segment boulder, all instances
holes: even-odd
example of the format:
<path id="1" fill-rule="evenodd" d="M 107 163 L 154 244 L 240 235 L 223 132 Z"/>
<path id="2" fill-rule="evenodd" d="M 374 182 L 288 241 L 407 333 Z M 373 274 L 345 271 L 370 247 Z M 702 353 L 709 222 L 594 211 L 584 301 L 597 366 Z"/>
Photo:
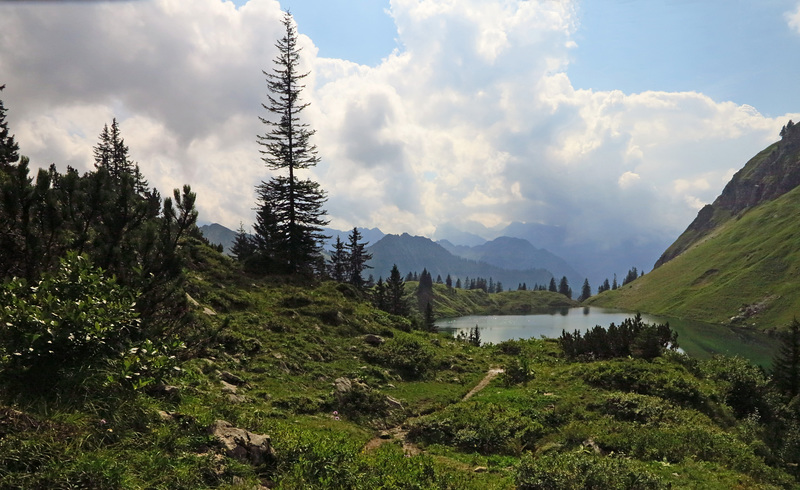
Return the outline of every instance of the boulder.
<path id="1" fill-rule="evenodd" d="M 383 337 L 376 335 L 372 334 L 368 334 L 363 337 L 364 342 L 368 344 L 376 347 L 382 345 L 386 341 Z"/>
<path id="2" fill-rule="evenodd" d="M 240 428 L 237 428 L 228 422 L 223 420 L 217 420 L 208 430 L 209 434 L 213 436 L 222 448 L 225 455 L 251 465 L 259 466 L 275 458 L 275 452 L 271 445 L 271 439 L 269 435 L 264 435 L 256 434 Z"/>

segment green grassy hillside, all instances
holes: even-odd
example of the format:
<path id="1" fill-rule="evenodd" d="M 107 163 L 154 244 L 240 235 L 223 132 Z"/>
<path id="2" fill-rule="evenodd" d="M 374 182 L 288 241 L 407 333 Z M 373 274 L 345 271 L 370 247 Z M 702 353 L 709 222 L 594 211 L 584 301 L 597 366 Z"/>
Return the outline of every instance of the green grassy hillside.
<path id="1" fill-rule="evenodd" d="M 652 361 L 628 358 L 589 362 L 567 360 L 556 340 L 533 339 L 480 347 L 443 335 L 412 330 L 412 321 L 374 309 L 362 294 L 346 285 L 327 282 L 306 285 L 290 277 L 258 278 L 244 275 L 234 262 L 204 246 L 194 245 L 186 290 L 191 295 L 196 328 L 167 384 L 131 391 L 34 392 L 2 386 L 0 401 L 0 488 L 227 488 L 417 489 L 606 488 L 791 488 L 796 445 L 791 427 L 761 424 L 760 414 L 777 413 L 763 372 L 740 359 L 693 360 L 675 353 Z M 272 452 L 261 458 L 226 450 L 210 432 L 219 419 L 255 434 L 270 435 Z M 459 290 L 451 296 L 485 305 L 497 296 L 507 308 L 536 304 L 555 295 L 519 291 L 494 296 Z M 437 290 L 441 302 L 451 293 Z M 492 367 L 506 370 L 495 378 Z"/>
<path id="2" fill-rule="evenodd" d="M 740 359 L 693 360 L 675 353 L 650 361 L 628 358 L 589 362 L 567 360 L 556 340 L 533 339 L 480 347 L 442 335 L 411 330 L 412 321 L 374 309 L 354 288 L 336 283 L 301 284 L 290 278 L 260 278 L 243 275 L 234 262 L 204 246 L 193 246 L 188 286 L 199 331 L 188 343 L 170 383 L 134 391 L 30 392 L 3 388 L 0 406 L 0 488 L 237 488 L 421 489 L 600 488 L 791 488 L 796 440 L 770 432 L 787 427 L 762 425 L 757 414 L 773 413 L 775 401 L 762 371 Z M 272 452 L 260 459 L 226 450 L 210 431 L 222 420 L 253 434 L 270 435 Z M 535 304 L 556 295 L 518 292 L 497 295 L 505 306 Z M 472 298 L 486 306 L 488 299 L 478 292 L 439 292 L 439 297 Z M 491 368 L 505 369 L 497 378 Z"/>
<path id="3" fill-rule="evenodd" d="M 519 315 L 550 312 L 555 308 L 573 307 L 581 305 L 576 301 L 572 300 L 561 294 L 547 291 L 506 291 L 499 293 L 489 294 L 481 290 L 470 290 L 449 288 L 441 284 L 434 284 L 434 311 L 437 318 L 473 315 Z M 409 300 L 413 302 L 413 293 L 416 289 L 417 282 L 409 282 L 407 288 L 410 293 Z"/>
<path id="4" fill-rule="evenodd" d="M 591 298 L 589 304 L 622 308 L 716 323 L 728 323 L 765 329 L 784 326 L 800 312 L 800 187 L 777 199 L 753 208 L 738 218 L 726 221 L 684 252 L 646 275 L 615 291 L 609 291 Z"/>

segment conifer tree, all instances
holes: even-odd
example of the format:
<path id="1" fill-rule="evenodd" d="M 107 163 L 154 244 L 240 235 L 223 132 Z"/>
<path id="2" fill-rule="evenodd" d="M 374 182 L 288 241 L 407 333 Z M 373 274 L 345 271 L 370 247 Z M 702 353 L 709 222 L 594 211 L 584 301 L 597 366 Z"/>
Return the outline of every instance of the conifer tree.
<path id="1" fill-rule="evenodd" d="M 582 287 L 582 291 L 580 296 L 578 299 L 579 301 L 583 301 L 591 297 L 591 288 L 588 281 L 587 277 L 584 282 Z"/>
<path id="2" fill-rule="evenodd" d="M 309 104 L 300 102 L 300 94 L 304 86 L 300 83 L 309 73 L 299 73 L 300 49 L 297 44 L 297 34 L 291 14 L 286 12 L 282 21 L 285 31 L 284 36 L 275 43 L 278 53 L 272 73 L 264 71 L 269 91 L 267 95 L 268 104 L 261 104 L 273 118 L 259 118 L 269 129 L 266 134 L 258 136 L 258 142 L 262 147 L 262 158 L 269 170 L 286 172 L 285 175 L 276 176 L 258 186 L 258 209 L 269 206 L 274 216 L 278 238 L 272 242 L 279 250 L 274 256 L 288 273 L 312 273 L 320 261 L 321 253 L 321 242 L 325 239 L 321 227 L 327 224 L 323 207 L 326 195 L 317 182 L 307 179 L 302 180 L 297 176 L 298 171 L 315 166 L 319 161 L 316 148 L 309 140 L 315 132 L 300 120 L 300 114 Z"/>
<path id="3" fill-rule="evenodd" d="M 433 300 L 433 282 L 431 274 L 424 268 L 422 273 L 419 277 L 419 283 L 417 289 L 417 297 L 420 310 L 423 310 L 426 304 L 430 304 Z"/>
<path id="4" fill-rule="evenodd" d="M 783 333 L 779 350 L 773 361 L 773 378 L 778 389 L 789 398 L 792 398 L 800 393 L 800 322 L 794 318 L 788 332 Z"/>
<path id="5" fill-rule="evenodd" d="M 385 311 L 388 311 L 389 305 L 388 306 L 387 290 L 386 285 L 380 276 L 374 288 L 373 295 L 373 304 L 378 308 Z"/>
<path id="6" fill-rule="evenodd" d="M 428 332 L 436 332 L 437 328 L 435 324 L 435 318 L 431 302 L 427 302 L 424 313 L 424 321 L 425 327 Z"/>
<path id="7" fill-rule="evenodd" d="M 386 283 L 386 298 L 387 306 L 386 311 L 396 315 L 406 315 L 409 311 L 404 299 L 404 292 L 405 284 L 399 270 L 395 264 L 391 270 L 389 278 Z"/>
<path id="8" fill-rule="evenodd" d="M 243 223 L 240 222 L 240 225 L 237 231 L 231 250 L 231 252 L 236 259 L 242 262 L 248 259 L 255 253 L 256 247 L 251 237 L 245 231 Z"/>
<path id="9" fill-rule="evenodd" d="M 558 290 L 554 276 L 550 281 L 548 290 L 551 292 L 558 292 Z"/>
<path id="10" fill-rule="evenodd" d="M 571 296 L 569 284 L 567 278 L 563 275 L 559 283 L 558 290 L 559 293 L 569 297 Z"/>
<path id="11" fill-rule="evenodd" d="M 330 256 L 329 265 L 329 276 L 335 281 L 340 282 L 344 282 L 349 278 L 348 269 L 349 258 L 344 243 L 337 234 L 335 245 L 333 250 L 329 251 Z"/>
<path id="12" fill-rule="evenodd" d="M 4 106 L 2 99 L 0 99 L 0 169 L 6 168 L 11 164 L 17 162 L 19 158 L 18 152 L 19 148 L 13 137 L 15 136 L 8 134 L 10 133 L 6 119 L 6 114 L 7 110 Z M 5 88 L 5 84 L 0 87 L 0 92 Z"/>
<path id="13" fill-rule="evenodd" d="M 361 289 L 364 285 L 364 281 L 362 277 L 362 272 L 366 269 L 371 269 L 367 262 L 372 259 L 372 254 L 366 252 L 366 247 L 369 242 L 362 242 L 362 236 L 355 226 L 348 237 L 348 242 L 345 246 L 347 253 L 349 280 L 350 284 Z"/>

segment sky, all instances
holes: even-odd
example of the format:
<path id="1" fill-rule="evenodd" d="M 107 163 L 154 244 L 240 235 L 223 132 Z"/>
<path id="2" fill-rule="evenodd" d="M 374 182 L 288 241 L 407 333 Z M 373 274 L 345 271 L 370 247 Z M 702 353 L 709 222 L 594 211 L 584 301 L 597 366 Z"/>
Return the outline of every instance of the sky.
<path id="1" fill-rule="evenodd" d="M 197 192 L 200 221 L 236 228 L 254 222 L 255 185 L 271 176 L 261 160 L 256 139 L 268 129 L 260 123 L 267 90 L 262 70 L 271 71 L 284 8 L 291 11 L 298 25 L 302 68 L 309 72 L 302 98 L 310 104 L 303 116 L 314 130 L 321 163 L 303 175 L 318 181 L 328 194 L 326 207 L 331 227 L 345 230 L 356 226 L 436 237 L 438 228 L 453 227 L 486 235 L 515 221 L 560 226 L 571 243 L 594 243 L 599 250 L 632 241 L 672 242 L 747 160 L 772 142 L 788 119 L 800 120 L 800 0 L 610 0 L 599 2 L 560 0 L 220 0 L 133 0 L 129 1 L 41 2 L 0 1 L 0 83 L 11 131 L 34 166 L 92 170 L 92 150 L 103 127 L 117 117 L 132 158 L 162 195 L 187 183 Z"/>

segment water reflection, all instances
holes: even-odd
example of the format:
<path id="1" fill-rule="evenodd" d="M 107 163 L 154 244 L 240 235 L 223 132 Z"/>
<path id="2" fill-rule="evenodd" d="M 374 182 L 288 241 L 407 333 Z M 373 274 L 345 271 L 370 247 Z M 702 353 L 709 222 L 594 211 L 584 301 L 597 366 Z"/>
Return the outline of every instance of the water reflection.
<path id="1" fill-rule="evenodd" d="M 592 307 L 578 307 L 574 308 L 559 308 L 544 314 L 499 316 L 471 316 L 440 320 L 435 323 L 440 330 L 450 332 L 455 335 L 462 331 L 466 333 L 477 325 L 480 329 L 481 339 L 485 342 L 497 343 L 510 339 L 548 337 L 555 338 L 561 335 L 562 330 L 570 331 L 579 330 L 585 331 L 597 325 L 606 327 L 612 322 L 618 324 L 636 314 L 617 310 Z M 669 323 L 672 329 L 678 332 L 678 341 L 681 348 L 690 355 L 700 358 L 708 358 L 715 354 L 739 355 L 765 367 L 769 366 L 770 361 L 777 349 L 777 339 L 755 331 L 651 315 L 641 315 L 646 323 Z"/>

